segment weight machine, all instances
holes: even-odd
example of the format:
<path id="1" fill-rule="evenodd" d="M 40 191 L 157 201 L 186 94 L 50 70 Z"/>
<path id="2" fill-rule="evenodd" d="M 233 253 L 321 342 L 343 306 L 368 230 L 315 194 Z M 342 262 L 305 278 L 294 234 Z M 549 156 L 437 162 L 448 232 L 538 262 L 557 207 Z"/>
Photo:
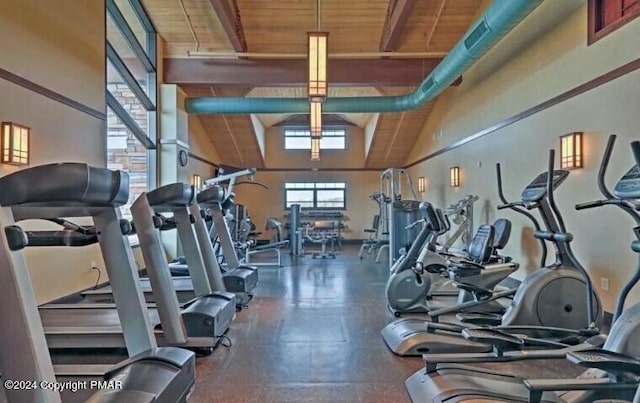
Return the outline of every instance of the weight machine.
<path id="1" fill-rule="evenodd" d="M 474 231 L 473 217 L 474 213 L 473 205 L 480 197 L 472 195 L 467 195 L 462 199 L 448 207 L 444 212 L 457 227 L 455 231 L 440 248 L 439 252 L 447 254 L 451 252 L 450 249 L 459 238 L 464 245 L 464 250 L 468 250 Z"/>
<path id="2" fill-rule="evenodd" d="M 406 230 L 405 227 L 421 218 L 418 209 L 419 201 L 414 189 L 412 180 L 406 169 L 388 168 L 380 175 L 380 186 L 381 200 L 384 205 L 380 210 L 380 220 L 382 223 L 382 233 L 388 233 L 389 267 L 393 266 L 394 261 L 405 253 L 408 246 L 417 235 L 418 230 Z M 402 200 L 402 177 L 405 177 L 413 200 Z"/>

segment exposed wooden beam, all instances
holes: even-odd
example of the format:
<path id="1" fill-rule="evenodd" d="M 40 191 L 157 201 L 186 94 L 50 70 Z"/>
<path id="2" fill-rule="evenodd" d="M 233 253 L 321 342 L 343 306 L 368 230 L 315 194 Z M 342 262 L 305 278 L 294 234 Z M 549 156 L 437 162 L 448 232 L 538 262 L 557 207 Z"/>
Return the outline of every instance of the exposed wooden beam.
<path id="1" fill-rule="evenodd" d="M 269 59 L 255 60 L 251 59 L 229 60 L 186 58 L 164 58 L 164 82 L 178 84 L 227 85 L 252 86 L 305 86 L 307 82 L 306 60 L 294 59 Z M 328 76 L 330 86 L 416 86 L 429 74 L 441 60 L 437 58 L 399 59 L 377 59 L 337 59 L 329 61 Z"/>
<path id="2" fill-rule="evenodd" d="M 233 48 L 237 52 L 247 52 L 247 46 L 242 25 L 240 14 L 236 0 L 210 0 L 211 5 L 212 5 Z"/>
<path id="3" fill-rule="evenodd" d="M 415 4 L 415 0 L 390 0 L 384 26 L 380 46 L 380 51 L 393 51 L 398 45 L 402 32 L 403 27 L 408 19 Z"/>

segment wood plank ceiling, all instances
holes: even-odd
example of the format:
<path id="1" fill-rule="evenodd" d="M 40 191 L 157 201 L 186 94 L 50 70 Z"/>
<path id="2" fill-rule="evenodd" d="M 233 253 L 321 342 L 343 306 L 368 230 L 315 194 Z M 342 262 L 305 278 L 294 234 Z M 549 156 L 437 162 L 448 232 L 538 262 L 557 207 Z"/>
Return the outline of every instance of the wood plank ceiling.
<path id="1" fill-rule="evenodd" d="M 298 79 L 278 81 L 277 69 L 287 65 L 286 60 L 293 66 L 306 56 L 306 32 L 315 30 L 319 21 L 321 30 L 329 32 L 330 68 L 332 62 L 355 66 L 365 58 L 370 69 L 363 83 L 346 76 L 340 83 L 330 82 L 330 97 L 396 95 L 410 92 L 419 83 L 462 36 L 480 9 L 480 0 L 269 0 L 142 0 L 164 42 L 165 81 L 179 84 L 189 96 L 306 97 L 306 89 L 295 84 Z M 420 108 L 402 113 L 380 113 L 365 168 L 383 168 L 403 165 L 432 109 L 434 100 Z M 265 166 L 249 115 L 200 115 L 200 119 L 219 152 L 224 164 L 239 166 Z M 299 119 L 289 115 L 260 115 L 259 120 L 266 128 Z M 335 116 L 361 127 L 365 127 L 374 114 L 344 114 Z M 390 82 L 389 75 L 399 71 L 388 66 L 402 64 L 404 71 L 416 71 L 410 80 Z M 253 72 L 271 74 L 274 80 L 266 86 L 258 86 Z M 379 57 L 382 51 L 391 51 L 392 59 Z M 318 3 L 320 7 L 319 20 L 317 10 Z M 228 68 L 235 64 L 238 68 Z"/>

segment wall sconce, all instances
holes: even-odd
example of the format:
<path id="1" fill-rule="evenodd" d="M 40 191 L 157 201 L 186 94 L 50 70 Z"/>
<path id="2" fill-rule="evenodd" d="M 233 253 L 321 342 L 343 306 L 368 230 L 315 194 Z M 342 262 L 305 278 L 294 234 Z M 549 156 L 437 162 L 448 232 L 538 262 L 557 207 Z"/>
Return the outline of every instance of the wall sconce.
<path id="1" fill-rule="evenodd" d="M 29 164 L 29 150 L 30 128 L 10 122 L 2 122 L 1 127 L 1 145 L 2 153 L 1 162 L 3 163 L 21 166 Z"/>
<path id="2" fill-rule="evenodd" d="M 322 138 L 322 104 L 319 102 L 312 101 L 314 102 L 310 102 L 310 128 L 311 138 Z"/>
<path id="3" fill-rule="evenodd" d="M 564 169 L 574 169 L 583 167 L 582 136 L 583 132 L 575 132 L 560 136 L 560 166 Z"/>
<path id="4" fill-rule="evenodd" d="M 421 177 L 423 176 L 419 177 L 418 178 L 418 192 L 421 193 L 425 193 L 426 191 L 426 181 L 425 177 Z"/>
<path id="5" fill-rule="evenodd" d="M 308 51 L 309 73 L 308 95 L 310 101 L 314 101 L 323 102 L 327 95 L 327 62 L 328 56 L 327 52 L 328 44 L 328 32 L 308 32 Z"/>
<path id="6" fill-rule="evenodd" d="M 455 166 L 450 168 L 450 183 L 451 187 L 459 187 L 460 185 L 460 168 L 457 166 Z"/>
<path id="7" fill-rule="evenodd" d="M 311 138 L 311 161 L 320 161 L 320 138 Z"/>
<path id="8" fill-rule="evenodd" d="M 202 188 L 202 177 L 198 174 L 194 174 L 192 177 L 192 184 L 194 187 L 196 191 L 200 191 Z"/>

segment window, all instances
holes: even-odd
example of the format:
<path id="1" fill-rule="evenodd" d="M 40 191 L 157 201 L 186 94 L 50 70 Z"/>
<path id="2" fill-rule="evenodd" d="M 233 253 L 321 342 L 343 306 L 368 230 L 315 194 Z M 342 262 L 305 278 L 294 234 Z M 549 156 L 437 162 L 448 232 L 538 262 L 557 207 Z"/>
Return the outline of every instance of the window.
<path id="1" fill-rule="evenodd" d="M 588 43 L 591 44 L 602 38 L 640 15 L 640 0 L 589 0 L 588 7 Z"/>
<path id="2" fill-rule="evenodd" d="M 285 143 L 285 150 L 311 150 L 311 137 L 310 130 L 302 129 L 284 129 Z M 320 141 L 320 150 L 335 149 L 345 150 L 346 146 L 346 131 L 343 129 L 327 129 L 322 131 L 322 137 Z"/>
<path id="3" fill-rule="evenodd" d="M 107 130 L 107 168 L 127 171 L 130 179 L 130 191 L 128 204 L 122 209 L 124 217 L 130 218 L 130 205 L 142 193 L 152 187 L 155 182 L 156 114 L 156 33 L 146 13 L 139 0 L 106 0 L 107 16 L 106 64 Z"/>
<path id="4" fill-rule="evenodd" d="M 285 208 L 289 208 L 294 204 L 300 204 L 301 208 L 334 209 L 346 209 L 346 184 L 342 182 L 288 182 L 285 185 Z"/>

